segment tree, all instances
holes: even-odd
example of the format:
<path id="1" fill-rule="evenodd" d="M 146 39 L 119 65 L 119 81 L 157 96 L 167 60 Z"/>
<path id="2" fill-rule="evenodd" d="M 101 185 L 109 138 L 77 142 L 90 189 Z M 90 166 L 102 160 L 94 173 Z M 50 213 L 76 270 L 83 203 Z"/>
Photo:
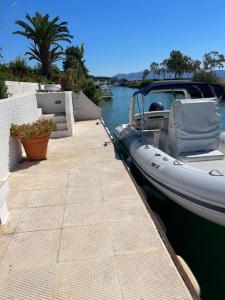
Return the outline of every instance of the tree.
<path id="1" fill-rule="evenodd" d="M 142 78 L 144 81 L 150 72 L 148 69 L 146 69 L 143 71 Z"/>
<path id="2" fill-rule="evenodd" d="M 173 50 L 172 52 L 171 50 L 170 56 L 167 61 L 167 67 L 169 71 L 174 73 L 175 75 L 175 80 L 179 74 L 179 77 L 181 74 L 187 70 L 187 65 L 190 58 L 190 57 L 184 55 L 178 50 Z"/>
<path id="3" fill-rule="evenodd" d="M 154 75 L 156 74 L 160 74 L 160 71 L 159 64 L 155 62 L 152 62 L 150 65 L 150 69 L 153 75 L 153 79 L 154 79 Z"/>
<path id="4" fill-rule="evenodd" d="M 201 61 L 197 60 L 193 60 L 192 63 L 192 70 L 191 71 L 193 72 L 200 71 L 201 67 Z"/>
<path id="5" fill-rule="evenodd" d="M 205 70 L 214 70 L 216 68 L 223 68 L 223 63 L 225 62 L 225 58 L 223 54 L 219 54 L 219 52 L 217 51 L 211 51 L 211 52 L 204 54 L 203 59 L 203 65 Z"/>
<path id="6" fill-rule="evenodd" d="M 166 59 L 162 61 L 159 66 L 159 71 L 162 75 L 163 73 L 163 79 L 165 79 L 167 71 L 167 59 Z"/>
<path id="7" fill-rule="evenodd" d="M 76 73 L 76 79 L 78 82 L 81 76 L 82 78 L 82 74 L 86 78 L 88 74 L 88 70 L 85 65 L 85 60 L 83 59 L 84 55 L 84 45 L 83 43 L 79 46 L 74 46 L 68 47 L 65 51 L 65 55 L 66 55 L 65 59 L 63 63 L 64 69 L 65 71 L 69 69 L 74 69 L 74 70 Z"/>
<path id="8" fill-rule="evenodd" d="M 65 22 L 58 23 L 59 19 L 58 16 L 51 20 L 49 18 L 49 14 L 41 15 L 40 13 L 36 12 L 32 18 L 28 13 L 25 17 L 28 22 L 27 23 L 21 20 L 17 20 L 16 24 L 20 26 L 23 30 L 18 30 L 12 33 L 14 34 L 18 34 L 23 36 L 29 39 L 33 42 L 27 53 L 25 54 L 29 56 L 29 60 L 36 60 L 41 63 L 42 69 L 42 75 L 50 77 L 50 70 L 52 63 L 62 59 L 64 54 L 62 46 L 60 44 L 62 41 L 70 43 L 73 36 L 69 32 L 67 25 L 69 23 Z"/>

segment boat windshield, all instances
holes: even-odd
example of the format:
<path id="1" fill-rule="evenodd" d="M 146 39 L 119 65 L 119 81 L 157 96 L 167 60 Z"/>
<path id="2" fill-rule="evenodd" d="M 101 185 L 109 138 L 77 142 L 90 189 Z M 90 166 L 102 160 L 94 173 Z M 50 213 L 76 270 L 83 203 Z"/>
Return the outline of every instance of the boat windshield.
<path id="1" fill-rule="evenodd" d="M 154 102 L 161 102 L 165 110 L 170 110 L 172 104 L 174 100 L 182 99 L 186 99 L 185 94 L 183 91 L 153 91 L 144 97 L 144 111 L 149 111 L 149 109 L 150 105 Z M 141 112 L 142 110 L 142 99 L 140 95 L 139 94 L 138 101 L 139 105 L 136 105 L 136 113 L 140 113 L 139 108 L 140 107 Z"/>

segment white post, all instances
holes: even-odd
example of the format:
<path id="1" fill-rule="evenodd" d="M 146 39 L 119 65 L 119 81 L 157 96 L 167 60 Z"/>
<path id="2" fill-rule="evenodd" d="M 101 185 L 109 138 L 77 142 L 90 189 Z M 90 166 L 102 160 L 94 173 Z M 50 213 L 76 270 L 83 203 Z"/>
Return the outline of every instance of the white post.
<path id="1" fill-rule="evenodd" d="M 130 103 L 129 112 L 129 125 L 135 125 L 135 102 L 136 98 L 137 97 L 133 96 Z"/>
<path id="2" fill-rule="evenodd" d="M 70 137 L 74 135 L 74 121 L 75 123 L 74 116 L 73 107 L 72 92 L 68 91 L 69 92 L 65 92 L 65 107 L 66 113 L 67 129 Z"/>

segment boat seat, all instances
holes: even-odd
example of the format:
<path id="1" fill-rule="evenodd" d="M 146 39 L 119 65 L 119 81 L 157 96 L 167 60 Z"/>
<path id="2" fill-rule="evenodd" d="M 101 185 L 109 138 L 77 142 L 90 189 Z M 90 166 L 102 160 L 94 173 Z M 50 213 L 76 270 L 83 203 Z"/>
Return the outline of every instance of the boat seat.
<path id="1" fill-rule="evenodd" d="M 212 151 L 205 152 L 207 151 L 202 152 L 188 153 L 183 153 L 182 155 L 178 156 L 178 160 L 185 162 L 205 161 L 214 160 L 223 160 L 224 158 L 224 153 L 219 150 L 212 150 Z"/>
<path id="2" fill-rule="evenodd" d="M 177 100 L 173 103 L 169 119 L 169 123 L 168 134 L 171 153 L 174 157 L 183 156 L 183 153 L 210 153 L 210 151 L 217 150 L 219 146 L 220 128 L 220 117 L 218 107 L 218 99 L 214 98 L 205 98 L 201 99 L 187 99 Z"/>

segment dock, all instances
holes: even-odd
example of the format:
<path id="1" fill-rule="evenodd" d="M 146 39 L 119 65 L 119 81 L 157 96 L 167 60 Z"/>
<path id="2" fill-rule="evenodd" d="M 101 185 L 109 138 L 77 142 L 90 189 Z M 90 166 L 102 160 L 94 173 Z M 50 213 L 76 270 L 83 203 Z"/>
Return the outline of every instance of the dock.
<path id="1" fill-rule="evenodd" d="M 48 159 L 40 162 L 21 162 L 8 178 L 10 192 L 7 201 L 10 216 L 6 225 L 0 226 L 0 300 L 23 300 L 28 299 L 43 300 L 47 299 L 62 300 L 111 300 L 180 300 L 199 299 L 193 288 L 181 268 L 171 247 L 154 219 L 150 209 L 144 201 L 129 173 L 120 159 L 103 125 L 100 120 L 75 122 L 75 136 L 61 139 L 51 139 L 49 144 Z"/>

